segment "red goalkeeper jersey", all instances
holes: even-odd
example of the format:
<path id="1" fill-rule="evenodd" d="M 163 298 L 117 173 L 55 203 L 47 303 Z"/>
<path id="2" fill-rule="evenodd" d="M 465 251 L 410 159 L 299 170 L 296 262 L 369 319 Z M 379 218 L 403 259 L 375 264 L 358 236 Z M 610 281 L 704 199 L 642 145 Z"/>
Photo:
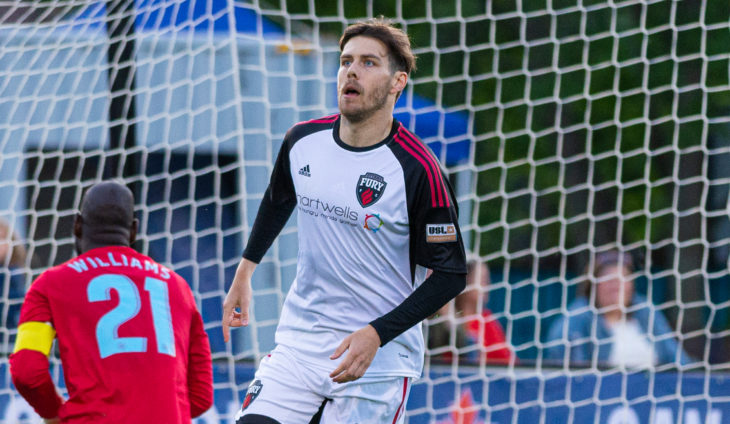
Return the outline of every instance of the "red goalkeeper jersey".
<path id="1" fill-rule="evenodd" d="M 22 306 L 20 323 L 50 323 L 55 330 L 69 399 L 64 402 L 56 395 L 48 370 L 48 358 L 39 351 L 19 346 L 11 357 L 11 371 L 16 388 L 44 418 L 59 415 L 63 423 L 187 423 L 210 407 L 213 396 L 210 346 L 191 291 L 184 279 L 165 267 L 128 247 L 112 246 L 92 250 L 45 272 L 33 283 Z"/>

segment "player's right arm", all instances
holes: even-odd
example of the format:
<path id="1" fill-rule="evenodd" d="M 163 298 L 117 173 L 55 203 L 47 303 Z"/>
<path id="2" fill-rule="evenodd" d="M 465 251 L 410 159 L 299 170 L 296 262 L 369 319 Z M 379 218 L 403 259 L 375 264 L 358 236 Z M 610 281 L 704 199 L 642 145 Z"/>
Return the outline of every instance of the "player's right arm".
<path id="1" fill-rule="evenodd" d="M 251 277 L 257 265 L 256 263 L 249 260 L 244 257 L 241 260 L 236 271 L 231 287 L 228 292 L 223 305 L 223 317 L 222 324 L 224 341 L 228 343 L 230 336 L 230 327 L 234 327 L 247 326 L 249 318 L 249 308 L 252 296 L 251 283 Z M 241 312 L 236 311 L 237 307 Z"/>
<path id="2" fill-rule="evenodd" d="M 254 270 L 285 225 L 296 205 L 297 200 L 290 168 L 289 152 L 293 143 L 290 131 L 285 138 L 277 157 L 268 187 L 264 195 L 251 231 L 247 245 L 223 305 L 222 328 L 225 342 L 229 342 L 230 334 L 230 327 L 248 326 L 249 317 L 249 307 L 251 300 L 251 278 Z"/>
<path id="3" fill-rule="evenodd" d="M 43 419 L 50 423 L 54 422 L 63 403 L 63 399 L 58 393 L 50 375 L 48 358 L 55 335 L 55 331 L 51 321 L 50 308 L 46 297 L 37 289 L 38 285 L 34 283 L 25 298 L 21 311 L 21 316 L 14 351 L 10 358 L 10 370 L 13 382 L 17 390 Z"/>

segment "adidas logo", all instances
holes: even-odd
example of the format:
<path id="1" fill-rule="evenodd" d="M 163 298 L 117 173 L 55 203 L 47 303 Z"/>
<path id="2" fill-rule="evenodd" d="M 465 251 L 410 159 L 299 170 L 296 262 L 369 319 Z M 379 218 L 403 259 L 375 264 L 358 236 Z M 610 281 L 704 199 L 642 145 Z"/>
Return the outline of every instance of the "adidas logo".
<path id="1" fill-rule="evenodd" d="M 299 175 L 302 175 L 307 177 L 311 177 L 309 164 L 307 164 L 307 165 L 303 167 L 298 171 Z"/>

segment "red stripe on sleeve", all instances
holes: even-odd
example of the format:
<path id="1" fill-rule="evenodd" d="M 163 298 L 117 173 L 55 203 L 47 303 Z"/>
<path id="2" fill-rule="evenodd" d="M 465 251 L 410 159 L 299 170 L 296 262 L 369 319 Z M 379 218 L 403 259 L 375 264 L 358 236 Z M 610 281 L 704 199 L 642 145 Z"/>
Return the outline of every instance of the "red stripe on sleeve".
<path id="1" fill-rule="evenodd" d="M 437 206 L 437 199 L 434 178 L 432 174 L 431 169 L 421 156 L 416 153 L 409 145 L 409 144 L 400 137 L 400 134 L 396 134 L 394 138 L 403 148 L 422 164 L 426 171 L 431 189 L 432 208 Z"/>
<path id="2" fill-rule="evenodd" d="M 401 123 L 399 132 L 407 142 L 409 142 L 422 156 L 429 164 L 435 175 L 438 195 L 438 203 L 440 207 L 443 207 L 445 202 L 446 207 L 450 207 L 449 196 L 446 192 L 439 165 L 427 150 L 426 147 L 416 140 L 415 136 L 404 128 Z"/>

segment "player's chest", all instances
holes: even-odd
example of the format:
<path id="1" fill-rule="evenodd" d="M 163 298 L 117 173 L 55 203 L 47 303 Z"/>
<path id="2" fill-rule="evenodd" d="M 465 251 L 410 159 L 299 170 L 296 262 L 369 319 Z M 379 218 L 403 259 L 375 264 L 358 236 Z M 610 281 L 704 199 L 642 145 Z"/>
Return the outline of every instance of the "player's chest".
<path id="1" fill-rule="evenodd" d="M 388 151 L 380 151 L 367 154 L 346 154 L 349 152 L 320 152 L 316 154 L 301 152 L 290 156 L 291 172 L 297 197 L 297 204 L 300 213 L 310 218 L 327 219 L 349 224 L 358 229 L 372 226 L 397 228 L 408 224 L 406 190 L 403 171 L 398 163 Z"/>

